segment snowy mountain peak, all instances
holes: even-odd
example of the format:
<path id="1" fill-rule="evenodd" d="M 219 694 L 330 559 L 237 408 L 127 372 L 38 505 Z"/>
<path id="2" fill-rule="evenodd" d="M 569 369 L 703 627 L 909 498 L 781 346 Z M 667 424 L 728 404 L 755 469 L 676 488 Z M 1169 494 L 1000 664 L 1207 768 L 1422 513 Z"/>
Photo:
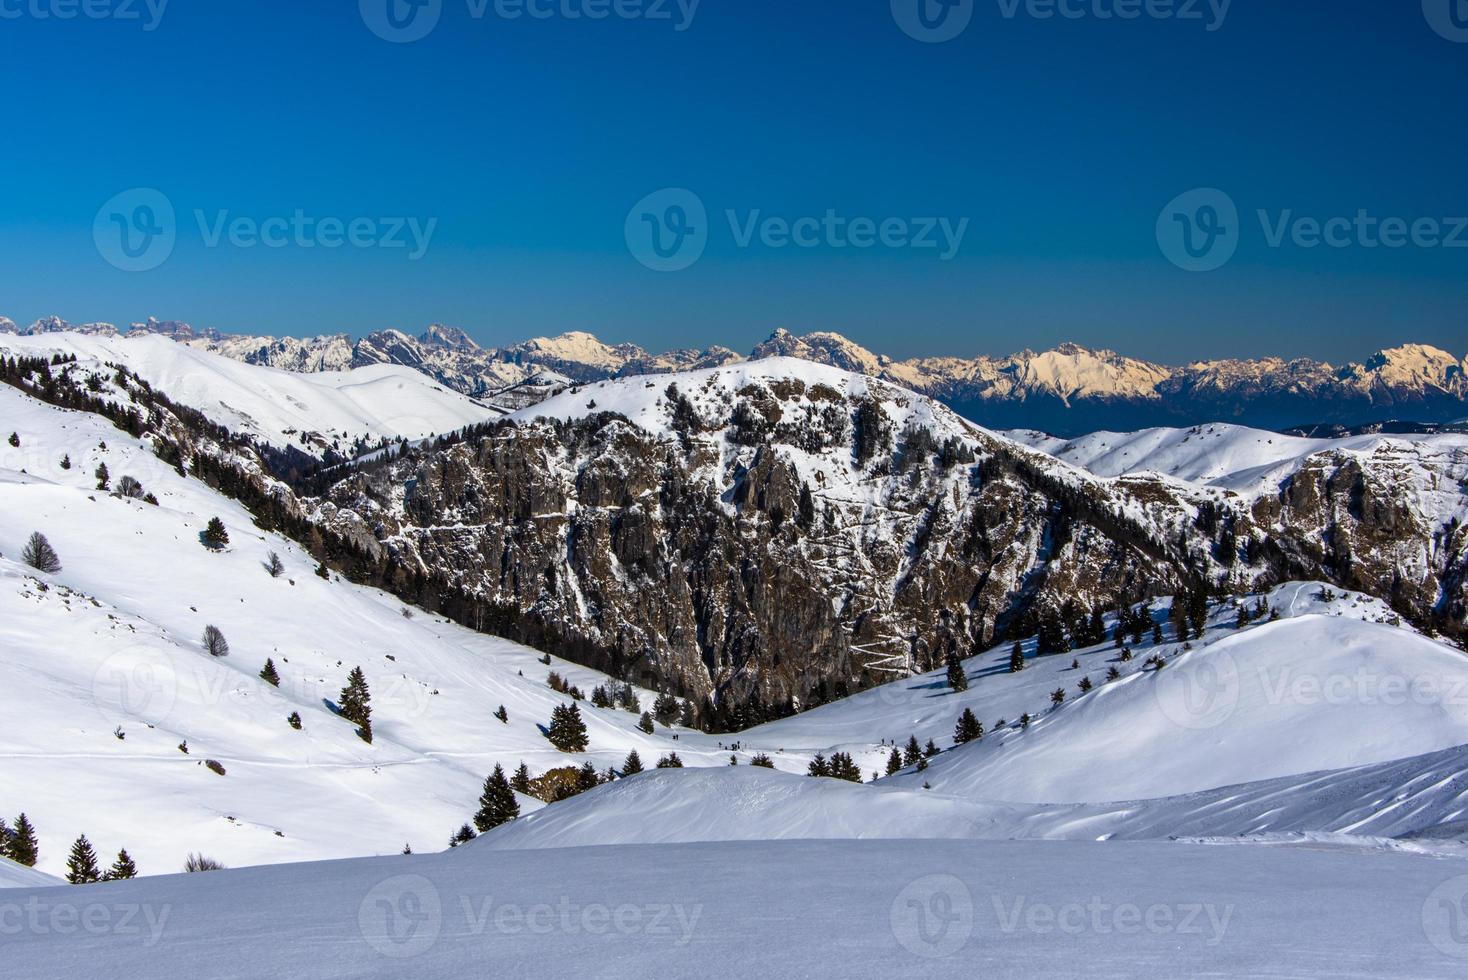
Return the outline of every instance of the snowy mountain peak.
<path id="1" fill-rule="evenodd" d="M 441 324 L 431 324 L 418 338 L 421 343 L 438 346 L 460 351 L 471 352 L 480 350 L 479 346 L 462 329 Z"/>
<path id="2" fill-rule="evenodd" d="M 55 315 L 51 315 L 37 320 L 19 332 L 21 335 L 32 336 L 56 333 L 75 333 L 94 336 L 117 336 L 119 332 L 113 324 L 101 322 L 82 324 L 72 324 Z"/>

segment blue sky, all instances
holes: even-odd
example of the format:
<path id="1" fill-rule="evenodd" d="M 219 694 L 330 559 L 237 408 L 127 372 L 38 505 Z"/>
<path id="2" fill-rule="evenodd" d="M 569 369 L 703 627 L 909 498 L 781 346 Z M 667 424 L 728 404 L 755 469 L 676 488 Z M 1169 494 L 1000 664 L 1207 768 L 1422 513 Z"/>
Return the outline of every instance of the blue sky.
<path id="1" fill-rule="evenodd" d="M 1072 340 L 1166 360 L 1265 353 L 1345 359 L 1413 339 L 1468 353 L 1468 249 L 1423 243 L 1370 248 L 1353 229 L 1342 247 L 1300 247 L 1294 219 L 1370 218 L 1418 222 L 1468 216 L 1462 96 L 1468 81 L 1468 47 L 1451 18 L 1434 27 L 1418 0 L 1235 0 L 1227 9 L 1175 0 L 1171 16 L 1103 17 L 1128 0 L 1064 0 L 1075 17 L 1043 17 L 1044 1 L 966 0 L 967 29 L 942 44 L 904 34 L 892 0 L 701 0 L 685 0 L 487 0 L 443 0 L 433 30 L 412 43 L 389 43 L 367 26 L 389 0 L 170 0 L 96 0 L 117 17 L 59 19 L 67 0 L 0 0 L 0 64 L 9 144 L 0 200 L 0 311 L 21 323 L 52 312 L 73 320 L 175 318 L 224 330 L 299 334 L 459 324 L 486 345 L 575 328 L 656 348 L 722 344 L 744 350 L 775 329 L 834 329 L 892 355 L 1004 352 Z M 1159 217 L 1174 198 L 1197 187 L 1222 189 L 1239 213 L 1233 257 L 1213 272 L 1185 272 L 1159 245 Z M 686 188 L 705 209 L 703 253 L 679 272 L 653 271 L 628 248 L 633 206 L 663 188 Z M 105 203 L 136 188 L 156 189 L 174 210 L 172 250 L 157 267 L 128 272 L 110 263 L 97 235 L 135 220 L 133 197 L 100 214 Z M 251 226 L 303 217 L 359 222 L 361 246 L 325 247 L 316 231 L 273 248 L 253 241 Z M 857 249 L 824 230 L 824 216 L 888 227 L 891 241 Z M 956 249 L 910 247 L 940 217 L 964 230 Z M 806 225 L 808 247 L 786 244 L 771 218 Z M 495 4 L 533 3 L 546 17 L 502 17 Z M 399 218 L 432 230 L 420 258 Z M 1290 232 L 1273 247 L 1257 212 Z M 243 231 L 211 242 L 210 229 L 242 219 Z M 569 17 L 598 7 L 641 16 Z"/>

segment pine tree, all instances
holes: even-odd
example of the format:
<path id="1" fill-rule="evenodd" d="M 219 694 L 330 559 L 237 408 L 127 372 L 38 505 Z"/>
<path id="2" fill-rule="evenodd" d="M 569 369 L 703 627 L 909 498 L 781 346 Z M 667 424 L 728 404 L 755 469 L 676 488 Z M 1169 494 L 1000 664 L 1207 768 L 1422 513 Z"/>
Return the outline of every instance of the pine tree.
<path id="1" fill-rule="evenodd" d="M 1027 730 L 1031 722 L 1031 717 L 1027 712 L 1021 715 L 1020 721 L 1021 729 L 1023 730 Z"/>
<path id="2" fill-rule="evenodd" d="M 634 749 L 630 751 L 623 764 L 622 773 L 624 777 L 634 775 L 644 771 L 644 766 L 637 751 Z"/>
<path id="3" fill-rule="evenodd" d="M 1162 629 L 1160 624 L 1154 622 L 1152 629 L 1152 641 L 1154 645 L 1160 645 L 1164 640 Z"/>
<path id="4" fill-rule="evenodd" d="M 658 760 L 655 767 L 659 769 L 683 768 L 684 764 L 675 752 L 671 752 Z"/>
<path id="5" fill-rule="evenodd" d="M 1241 630 L 1245 628 L 1249 625 L 1250 619 L 1248 610 L 1246 606 L 1241 604 L 1238 611 L 1238 616 L 1236 622 L 1236 628 Z"/>
<path id="6" fill-rule="evenodd" d="M 941 751 L 933 740 L 929 739 L 924 748 L 924 757 L 932 757 L 938 755 Z"/>
<path id="7" fill-rule="evenodd" d="M 593 763 L 588 760 L 577 770 L 577 792 L 584 792 L 597 787 L 601 781 Z"/>
<path id="8" fill-rule="evenodd" d="M 771 758 L 766 753 L 759 753 L 751 759 L 750 764 L 753 767 L 757 767 L 769 769 L 774 769 L 775 767 Z"/>
<path id="9" fill-rule="evenodd" d="M 1071 650 L 1071 645 L 1059 616 L 1053 609 L 1046 609 L 1041 615 L 1039 633 L 1037 644 L 1037 652 L 1044 654 L 1062 653 Z"/>
<path id="10" fill-rule="evenodd" d="M 476 832 L 468 823 L 461 825 L 461 828 L 452 835 L 449 841 L 449 848 L 455 848 L 461 844 L 474 840 L 477 836 Z"/>
<path id="11" fill-rule="evenodd" d="M 35 830 L 25 813 L 21 813 L 16 819 L 14 827 L 11 831 L 7 856 L 16 863 L 29 867 L 34 867 L 38 859 L 38 843 Z"/>
<path id="12" fill-rule="evenodd" d="M 525 763 L 521 762 L 510 782 L 513 789 L 522 794 L 529 795 L 531 790 L 531 779 L 528 768 Z"/>
<path id="13" fill-rule="evenodd" d="M 1093 682 L 1087 677 L 1083 677 L 1077 686 L 1082 694 L 1087 693 L 1093 689 Z"/>
<path id="14" fill-rule="evenodd" d="M 103 876 L 103 880 L 123 880 L 135 878 L 138 872 L 135 864 L 126 850 L 122 849 L 118 854 L 117 858 L 112 866 Z"/>
<path id="15" fill-rule="evenodd" d="M 894 747 L 888 759 L 886 769 L 886 775 L 890 776 L 898 772 L 903 766 L 903 762 L 902 755 L 899 750 Z"/>
<path id="16" fill-rule="evenodd" d="M 292 712 L 287 719 L 292 728 L 296 730 L 301 730 L 302 726 L 302 720 L 298 712 Z"/>
<path id="17" fill-rule="evenodd" d="M 650 734 L 654 734 L 654 724 L 652 716 L 649 712 L 645 711 L 641 714 L 637 727 L 645 733 Z"/>
<path id="18" fill-rule="evenodd" d="M 917 740 L 915 735 L 911 735 L 904 751 L 903 758 L 904 767 L 916 765 L 923 757 L 921 748 Z"/>
<path id="19" fill-rule="evenodd" d="M 560 750 L 566 752 L 582 752 L 586 750 L 589 742 L 588 732 L 577 705 L 573 703 L 569 705 L 563 704 L 555 708 L 547 732 L 547 738 Z"/>
<path id="20" fill-rule="evenodd" d="M 508 715 L 504 706 L 500 705 L 493 716 L 503 723 L 508 723 Z"/>
<path id="21" fill-rule="evenodd" d="M 1120 671 L 1114 665 L 1109 668 L 1107 674 L 1107 680 L 1112 682 L 1120 678 Z"/>
<path id="22" fill-rule="evenodd" d="M 862 781 L 860 769 L 849 754 L 842 752 L 837 752 L 831 757 L 827 775 L 833 778 L 858 783 Z"/>
<path id="23" fill-rule="evenodd" d="M 365 676 L 360 666 L 355 666 L 349 675 L 348 682 L 341 692 L 338 704 L 338 714 L 345 719 L 358 725 L 357 734 L 366 742 L 370 744 L 372 739 L 370 693 Z"/>
<path id="24" fill-rule="evenodd" d="M 280 679 L 272 658 L 268 658 L 259 675 L 262 679 L 273 686 L 279 687 Z"/>
<path id="25" fill-rule="evenodd" d="M 515 819 L 520 815 L 520 809 L 513 790 L 500 765 L 497 764 L 492 773 L 486 780 L 479 802 L 480 806 L 474 817 L 474 823 L 477 830 L 482 833 Z"/>
<path id="26" fill-rule="evenodd" d="M 1016 641 L 1011 651 L 1009 662 L 1009 672 L 1016 673 L 1025 670 L 1026 663 L 1021 642 Z"/>
<path id="27" fill-rule="evenodd" d="M 73 466 L 70 455 L 66 453 L 61 461 L 60 465 L 63 470 L 70 470 Z"/>
<path id="28" fill-rule="evenodd" d="M 59 557 L 45 536 L 39 532 L 33 532 L 22 552 L 22 560 L 28 565 L 40 571 L 50 574 L 55 574 L 63 570 Z"/>
<path id="29" fill-rule="evenodd" d="M 285 570 L 284 565 L 279 555 L 275 551 L 271 551 L 268 556 L 266 569 L 272 578 L 278 578 Z"/>
<path id="30" fill-rule="evenodd" d="M 95 853 L 89 841 L 83 833 L 73 845 L 67 861 L 67 881 L 72 884 L 81 884 L 94 883 L 100 881 L 100 874 Z"/>
<path id="31" fill-rule="evenodd" d="M 970 708 L 965 708 L 958 720 L 955 728 L 954 739 L 955 745 L 962 745 L 982 738 L 984 731 L 982 724 Z"/>
<path id="32" fill-rule="evenodd" d="M 99 464 L 94 473 L 97 483 L 96 489 L 100 491 L 108 491 L 110 488 L 110 475 L 105 462 Z"/>
<path id="33" fill-rule="evenodd" d="M 808 767 L 808 776 L 813 777 L 826 777 L 830 775 L 830 766 L 828 761 L 823 754 L 818 753 L 811 762 Z"/>
<path id="34" fill-rule="evenodd" d="M 9 444 L 13 447 L 19 447 L 21 443 L 18 434 L 14 432 L 12 432 L 9 437 Z"/>
<path id="35" fill-rule="evenodd" d="M 229 544 L 229 537 L 223 522 L 216 516 L 211 517 L 203 534 L 202 539 L 205 546 L 213 550 L 220 550 Z"/>
<path id="36" fill-rule="evenodd" d="M 950 652 L 947 657 L 947 681 L 950 688 L 956 692 L 966 691 L 968 687 L 968 682 L 961 662 L 956 652 Z"/>
<path id="37" fill-rule="evenodd" d="M 1051 695 L 1051 700 L 1053 705 L 1059 707 L 1065 700 L 1065 692 L 1063 688 L 1057 688 Z"/>

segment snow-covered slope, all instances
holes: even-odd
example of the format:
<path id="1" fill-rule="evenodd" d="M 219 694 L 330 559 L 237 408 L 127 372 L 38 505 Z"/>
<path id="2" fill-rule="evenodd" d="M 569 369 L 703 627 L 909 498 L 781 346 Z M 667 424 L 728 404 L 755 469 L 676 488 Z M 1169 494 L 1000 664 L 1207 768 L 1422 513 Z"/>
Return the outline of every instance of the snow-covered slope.
<path id="1" fill-rule="evenodd" d="M 570 756 L 553 749 L 541 732 L 555 706 L 568 700 L 546 687 L 547 672 L 555 669 L 587 693 L 605 677 L 558 659 L 543 665 L 536 651 L 472 632 L 420 611 L 407 618 L 401 603 L 382 593 L 314 575 L 315 561 L 293 542 L 257 530 L 241 506 L 162 464 L 139 443 L 95 416 L 56 409 L 0 385 L 0 415 L 20 436 L 19 448 L 0 444 L 0 712 L 6 734 L 0 749 L 0 795 L 8 819 L 24 809 L 39 830 L 42 870 L 59 871 L 71 840 L 84 831 L 107 857 L 126 846 L 145 874 L 176 870 L 190 850 L 236 865 L 391 852 L 407 843 L 435 850 L 473 811 L 483 778 L 497 762 L 511 770 L 523 760 L 533 773 L 590 760 L 603 770 L 637 747 L 649 764 L 674 748 L 691 764 L 723 764 L 729 754 L 698 733 L 640 732 L 633 713 L 582 706 L 592 740 L 589 754 Z M 355 665 L 362 665 L 373 693 L 375 741 L 367 746 L 329 709 Z M 44 532 L 61 557 L 62 572 L 46 576 L 18 563 L 22 548 L 32 531 Z M 131 475 L 160 500 L 157 506 L 96 491 L 93 470 L 105 461 L 115 483 Z M 218 554 L 201 547 L 199 534 L 211 516 L 221 516 L 232 541 Z M 232 650 L 219 661 L 202 652 L 200 635 L 211 623 L 223 630 Z M 277 689 L 257 677 L 268 656 L 283 678 Z M 272 579 L 264 567 L 270 550 L 280 553 L 286 572 Z M 219 760 L 227 774 L 218 777 L 202 764 Z M 304 719 L 300 732 L 286 724 L 293 711 Z M 509 711 L 508 725 L 492 717 L 501 704 Z"/>
<path id="2" fill-rule="evenodd" d="M 17 888 L 42 888 L 63 884 L 64 880 L 29 867 L 18 864 L 4 857 L 0 857 L 0 889 Z"/>
<path id="3" fill-rule="evenodd" d="M 229 871 L 61 889 L 25 889 L 6 896 L 16 913 L 89 904 L 106 929 L 27 928 L 6 937 L 4 964 L 9 975 L 64 980 L 98 977 L 187 977 L 200 980 L 460 979 L 487 972 L 519 977 L 636 980 L 658 975 L 744 980 L 750 976 L 876 978 L 1001 976 L 1016 977 L 1347 976 L 1425 980 L 1461 977 L 1465 945 L 1446 906 L 1463 895 L 1465 862 L 1328 844 L 1228 847 L 1165 842 L 762 841 L 505 852 L 472 847 L 441 854 Z M 114 927 L 124 911 L 129 929 Z"/>
<path id="4" fill-rule="evenodd" d="M 1064 461 L 1108 477 L 1154 472 L 1195 484 L 1216 487 L 1252 497 L 1278 490 L 1282 482 L 1316 454 L 1344 452 L 1363 460 L 1396 456 L 1418 459 L 1423 466 L 1447 470 L 1468 465 L 1468 436 L 1453 434 L 1427 435 L 1365 435 L 1336 439 L 1310 439 L 1219 423 L 1183 428 L 1153 428 L 1129 433 L 1097 432 L 1068 441 L 1031 430 L 1012 430 L 1005 435 Z"/>
<path id="5" fill-rule="evenodd" d="M 1032 802 L 1079 802 L 1163 797 L 1262 779 L 1395 760 L 1468 743 L 1468 655 L 1398 628 L 1331 617 L 1309 616 L 1256 626 L 1180 654 L 1165 669 L 1126 676 L 1043 715 L 1025 731 L 1006 729 L 934 760 L 928 771 L 899 778 L 929 782 L 937 791 L 981 799 Z"/>
<path id="6" fill-rule="evenodd" d="M 1183 836 L 1202 838 L 1329 835 L 1400 841 L 1399 846 L 1414 847 L 1409 841 L 1462 841 L 1468 834 L 1468 745 L 1380 764 L 1264 780 L 1173 797 L 1095 804 L 1010 804 L 966 799 L 892 780 L 863 784 L 805 777 L 746 766 L 656 771 L 621 780 L 498 828 L 471 846 L 501 850 L 602 845 L 769 839 L 1010 839 L 1144 840 Z M 1468 844 L 1450 847 L 1468 854 Z"/>
<path id="7" fill-rule="evenodd" d="M 199 409 L 216 422 L 280 448 L 293 446 L 318 455 L 324 441 L 347 451 L 353 441 L 425 437 L 496 417 L 501 414 L 447 389 L 411 369 L 388 364 L 344 372 L 299 374 L 245 364 L 157 336 L 128 338 L 49 334 L 31 337 L 0 337 L 0 351 L 13 356 L 48 356 L 74 353 L 85 368 L 111 363 L 123 365 L 179 403 Z"/>

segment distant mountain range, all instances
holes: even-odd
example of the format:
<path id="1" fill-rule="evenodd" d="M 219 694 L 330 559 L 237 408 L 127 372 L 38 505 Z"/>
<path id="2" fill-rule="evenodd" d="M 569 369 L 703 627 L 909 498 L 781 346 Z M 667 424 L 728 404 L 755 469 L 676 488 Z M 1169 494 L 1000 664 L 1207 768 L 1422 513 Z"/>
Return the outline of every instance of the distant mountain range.
<path id="1" fill-rule="evenodd" d="M 932 357 L 897 360 L 873 352 L 836 333 L 820 332 L 797 336 L 779 329 L 746 356 L 725 347 L 692 348 L 655 354 L 631 343 L 609 345 L 582 331 L 495 348 L 481 348 L 461 329 L 434 324 L 417 337 L 395 330 L 378 331 L 355 341 L 345 334 L 303 338 L 224 334 L 151 318 L 128 329 L 128 335 L 160 335 L 244 362 L 297 372 L 322 372 L 386 363 L 410 366 L 462 393 L 513 409 L 529 405 L 571 384 L 642 374 L 683 371 L 775 356 L 791 356 L 887 380 L 938 399 L 970 419 L 989 427 L 1042 429 L 1066 437 L 1104 429 L 1128 431 L 1146 427 L 1223 421 L 1272 429 L 1339 431 L 1387 422 L 1441 424 L 1468 418 L 1468 361 L 1432 346 L 1411 344 L 1380 351 L 1363 362 L 1337 366 L 1310 359 L 1225 359 L 1170 366 L 1068 343 L 1042 353 L 1026 350 L 1004 357 Z M 104 335 L 121 333 L 110 323 L 71 324 L 53 315 L 22 329 L 0 316 L 0 332 L 32 334 L 68 331 Z"/>

